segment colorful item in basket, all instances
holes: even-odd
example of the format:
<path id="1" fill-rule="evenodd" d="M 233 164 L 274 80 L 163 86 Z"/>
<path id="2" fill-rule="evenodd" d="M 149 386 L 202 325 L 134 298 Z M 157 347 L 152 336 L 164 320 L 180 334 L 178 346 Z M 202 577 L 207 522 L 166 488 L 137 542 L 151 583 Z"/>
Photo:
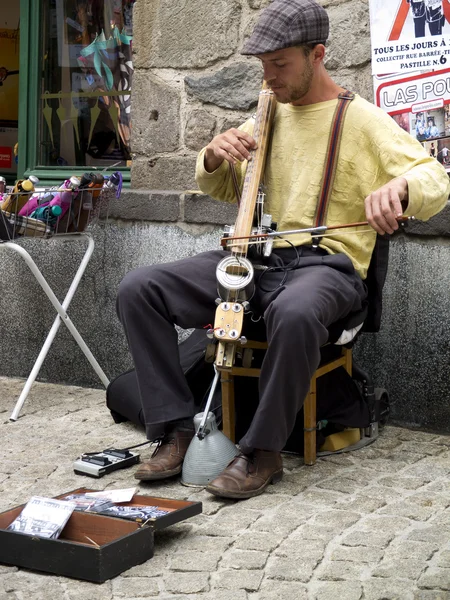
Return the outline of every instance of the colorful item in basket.
<path id="1" fill-rule="evenodd" d="M 86 227 L 92 212 L 102 191 L 104 183 L 104 178 L 102 174 L 97 172 L 91 172 L 89 173 L 84 173 L 80 181 L 79 194 L 76 200 L 72 205 L 71 213 L 68 218 L 67 223 L 62 225 L 67 232 L 82 232 Z"/>
<path id="2" fill-rule="evenodd" d="M 51 225 L 55 225 L 62 212 L 61 206 L 57 205 L 54 206 L 49 205 L 45 206 L 41 206 L 31 213 L 30 217 L 39 220 L 43 221 Z"/>
<path id="3" fill-rule="evenodd" d="M 9 223 L 8 229 L 11 233 L 6 239 L 14 239 L 20 237 L 33 237 L 46 238 L 51 237 L 54 233 L 54 227 L 42 221 L 28 217 L 23 217 L 16 214 L 5 211 L 1 211 L 0 215 L 4 224 Z"/>
<path id="4" fill-rule="evenodd" d="M 51 200 L 54 196 L 56 190 L 51 190 L 44 193 L 37 193 L 32 195 L 26 203 L 20 210 L 18 214 L 25 217 L 30 215 L 40 206 L 47 206 Z"/>
<path id="5" fill-rule="evenodd" d="M 49 203 L 50 206 L 59 206 L 61 209 L 61 218 L 72 208 L 73 202 L 77 195 L 81 183 L 79 178 L 73 175 L 71 178 L 65 181 L 59 189 L 58 192 Z"/>
<path id="6" fill-rule="evenodd" d="M 29 535 L 50 539 L 57 539 L 75 508 L 75 504 L 70 502 L 66 502 L 49 498 L 35 496 L 30 499 L 16 519 L 7 527 L 7 530 L 18 532 Z"/>
<path id="7" fill-rule="evenodd" d="M 34 181 L 29 178 L 27 179 L 17 181 L 11 193 L 7 195 L 0 206 L 1 210 L 7 211 L 11 213 L 18 213 L 28 201 L 32 193 L 35 189 Z"/>
<path id="8" fill-rule="evenodd" d="M 58 187 L 53 188 L 44 193 L 39 193 L 32 196 L 19 212 L 19 216 L 31 216 L 34 211 L 39 207 L 43 207 L 48 205 L 61 207 L 61 212 L 60 216 L 62 216 L 70 209 L 72 201 L 80 184 L 80 178 L 73 176 Z"/>
<path id="9" fill-rule="evenodd" d="M 121 172 L 117 171 L 106 177 L 106 181 L 105 186 L 108 189 L 112 189 L 116 190 L 116 198 L 120 198 L 122 188 L 123 184 L 123 177 Z"/>

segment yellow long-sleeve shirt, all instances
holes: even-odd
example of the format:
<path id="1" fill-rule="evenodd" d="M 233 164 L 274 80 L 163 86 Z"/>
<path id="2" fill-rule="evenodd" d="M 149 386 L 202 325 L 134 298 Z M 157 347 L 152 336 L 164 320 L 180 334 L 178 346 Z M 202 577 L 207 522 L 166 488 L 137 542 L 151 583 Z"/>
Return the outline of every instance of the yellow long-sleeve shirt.
<path id="1" fill-rule="evenodd" d="M 368 195 L 396 177 L 403 176 L 408 180 L 409 198 L 406 214 L 425 221 L 444 208 L 450 194 L 450 184 L 446 171 L 435 159 L 430 157 L 423 147 L 381 110 L 357 95 L 350 104 L 345 119 L 335 180 L 329 203 L 325 224 L 333 225 L 365 221 L 364 200 Z M 267 160 L 264 179 L 266 195 L 265 211 L 278 223 L 278 231 L 312 227 L 323 175 L 328 139 L 337 99 L 307 106 L 277 105 L 273 127 L 273 136 Z M 377 233 L 367 227 L 359 227 L 360 233 L 355 233 L 357 228 L 334 231 L 321 239 L 320 246 L 330 253 L 346 253 L 352 261 L 357 272 L 365 279 Z M 212 174 L 204 169 L 204 148 L 198 156 L 196 174 L 197 183 L 203 192 L 217 199 L 230 202 L 236 201 L 228 162 L 224 161 Z M 288 240 L 275 240 L 274 247 L 311 244 L 311 234 L 290 235 Z M 242 187 L 247 165 L 246 161 L 236 166 L 239 182 Z M 250 119 L 240 127 L 251 135 L 253 131 L 254 119 Z"/>

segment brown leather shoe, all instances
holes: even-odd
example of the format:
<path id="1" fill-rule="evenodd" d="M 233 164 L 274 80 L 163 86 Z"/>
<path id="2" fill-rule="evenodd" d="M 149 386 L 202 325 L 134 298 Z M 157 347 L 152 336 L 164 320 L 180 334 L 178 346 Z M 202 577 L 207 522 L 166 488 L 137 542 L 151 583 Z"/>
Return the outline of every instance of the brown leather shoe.
<path id="1" fill-rule="evenodd" d="M 247 499 L 261 494 L 267 486 L 271 483 L 275 484 L 281 480 L 283 475 L 283 469 L 282 460 L 280 452 L 272 452 L 261 450 L 256 450 L 250 455 L 241 454 L 234 459 L 219 476 L 209 483 L 205 489 L 209 492 L 217 496 L 238 499 Z"/>
<path id="2" fill-rule="evenodd" d="M 175 431 L 165 436 L 155 449 L 150 459 L 146 462 L 142 463 L 134 475 L 135 478 L 142 481 L 157 480 L 163 479 L 177 475 L 181 472 L 183 461 L 189 445 L 194 435 L 194 431 Z"/>

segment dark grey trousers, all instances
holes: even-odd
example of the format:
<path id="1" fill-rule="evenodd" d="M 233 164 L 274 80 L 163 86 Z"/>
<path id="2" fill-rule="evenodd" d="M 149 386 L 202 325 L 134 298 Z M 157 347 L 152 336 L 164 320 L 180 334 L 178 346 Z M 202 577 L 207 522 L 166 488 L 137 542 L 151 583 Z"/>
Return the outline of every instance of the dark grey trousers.
<path id="1" fill-rule="evenodd" d="M 256 293 L 250 305 L 264 316 L 269 344 L 262 366 L 260 381 L 260 402 L 249 429 L 239 443 L 245 453 L 255 448 L 280 452 L 288 439 L 309 388 L 310 380 L 320 361 L 320 348 L 328 339 L 327 327 L 348 314 L 361 309 L 366 293 L 364 284 L 346 255 L 331 255 L 304 247 L 299 247 L 297 261 L 294 248 L 275 250 L 269 260 L 269 265 L 276 268 L 288 266 L 288 271 L 255 271 Z M 128 340 L 138 379 L 148 439 L 153 439 L 162 433 L 167 422 L 194 416 L 195 410 L 194 401 L 178 361 L 176 324 L 185 329 L 204 327 L 214 322 L 217 292 L 216 265 L 226 255 L 220 249 L 178 261 L 139 268 L 127 274 L 120 286 L 117 301 L 117 310 Z"/>

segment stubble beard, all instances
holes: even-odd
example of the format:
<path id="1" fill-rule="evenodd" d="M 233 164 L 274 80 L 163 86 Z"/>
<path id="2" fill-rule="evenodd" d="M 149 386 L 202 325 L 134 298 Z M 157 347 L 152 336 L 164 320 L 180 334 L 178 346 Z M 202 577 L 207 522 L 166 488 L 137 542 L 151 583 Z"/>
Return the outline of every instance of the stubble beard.
<path id="1" fill-rule="evenodd" d="M 277 97 L 277 101 L 283 104 L 292 103 L 302 99 L 309 91 L 311 87 L 313 76 L 313 69 L 308 59 L 305 64 L 304 70 L 297 85 L 293 86 L 285 86 L 285 88 L 279 91 L 284 92 L 282 96 Z"/>

